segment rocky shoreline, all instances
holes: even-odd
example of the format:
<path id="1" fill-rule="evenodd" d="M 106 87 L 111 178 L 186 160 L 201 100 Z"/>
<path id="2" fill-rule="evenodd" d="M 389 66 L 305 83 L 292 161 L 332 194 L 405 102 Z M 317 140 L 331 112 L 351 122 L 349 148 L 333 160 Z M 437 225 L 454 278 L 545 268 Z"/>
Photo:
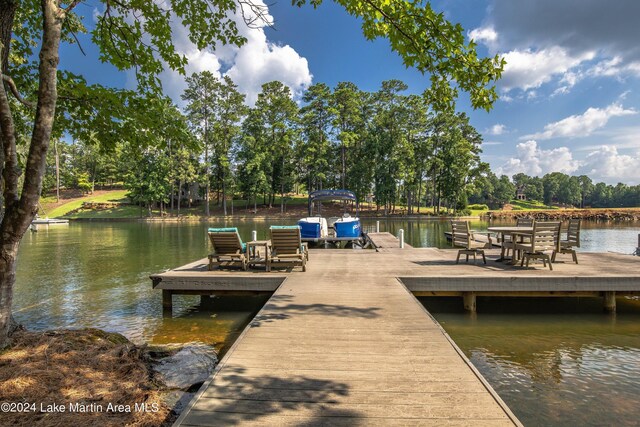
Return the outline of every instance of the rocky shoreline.
<path id="1" fill-rule="evenodd" d="M 640 221 L 640 208 L 630 208 L 626 209 L 569 209 L 547 210 L 534 211 L 530 210 L 494 211 L 487 213 L 486 217 L 490 219 L 511 219 L 515 220 L 519 218 L 534 218 L 538 220 L 557 220 L 564 221 L 573 218 L 577 218 L 599 222 L 618 221 Z"/>

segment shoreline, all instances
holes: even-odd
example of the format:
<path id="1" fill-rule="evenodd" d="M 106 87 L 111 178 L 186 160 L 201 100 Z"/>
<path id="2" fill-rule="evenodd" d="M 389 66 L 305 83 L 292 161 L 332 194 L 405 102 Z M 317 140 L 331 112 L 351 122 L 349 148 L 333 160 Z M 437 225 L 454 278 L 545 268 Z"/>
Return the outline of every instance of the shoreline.
<path id="1" fill-rule="evenodd" d="M 615 209 L 604 208 L 600 209 L 533 210 L 488 211 L 479 215 L 458 216 L 425 214 L 413 215 L 359 215 L 360 220 L 403 221 L 407 220 L 416 221 L 447 221 L 452 219 L 463 220 L 514 220 L 524 217 L 532 217 L 538 220 L 559 220 L 563 221 L 573 218 L 578 218 L 593 221 L 640 221 L 640 208 L 621 208 Z M 298 220 L 304 216 L 297 213 L 290 214 L 258 215 L 247 214 L 237 215 L 212 215 L 208 217 L 201 215 L 178 216 L 128 217 L 63 218 L 73 222 L 167 222 L 171 223 L 188 222 L 193 223 L 197 222 L 204 223 L 226 221 L 269 221 Z"/>

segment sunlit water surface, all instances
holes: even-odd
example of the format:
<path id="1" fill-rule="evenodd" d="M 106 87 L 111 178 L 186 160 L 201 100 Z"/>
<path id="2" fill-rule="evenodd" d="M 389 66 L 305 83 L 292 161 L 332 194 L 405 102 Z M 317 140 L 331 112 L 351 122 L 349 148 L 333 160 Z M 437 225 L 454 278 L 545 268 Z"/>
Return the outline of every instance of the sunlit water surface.
<path id="1" fill-rule="evenodd" d="M 152 290 L 149 275 L 204 257 L 208 250 L 206 227 L 237 225 L 244 240 L 249 240 L 252 230 L 258 230 L 258 238 L 265 238 L 269 225 L 294 223 L 290 221 L 237 221 L 232 223 L 145 223 L 141 222 L 77 223 L 26 234 L 20 248 L 14 303 L 14 316 L 30 329 L 94 327 L 122 333 L 134 342 L 158 344 L 198 341 L 213 345 L 220 351 L 227 349 L 266 301 L 269 296 L 216 298 L 203 307 L 198 296 L 174 296 L 173 316 L 163 316 L 160 292 Z M 640 417 L 640 306 L 637 301 L 618 299 L 619 311 L 615 317 L 602 314 L 600 300 L 522 300 L 479 300 L 479 313 L 473 318 L 460 310 L 460 300 L 437 299 L 423 302 L 523 422 L 528 425 L 638 425 Z M 581 251 L 609 251 L 631 254 L 635 248 L 640 228 L 638 223 L 604 224 L 584 223 Z M 404 228 L 407 242 L 416 247 L 449 247 L 444 237 L 448 221 L 380 221 L 380 230 L 395 233 Z M 477 221 L 471 225 L 477 229 L 486 229 L 488 223 Z M 375 221 L 366 220 L 363 226 L 375 228 Z"/>

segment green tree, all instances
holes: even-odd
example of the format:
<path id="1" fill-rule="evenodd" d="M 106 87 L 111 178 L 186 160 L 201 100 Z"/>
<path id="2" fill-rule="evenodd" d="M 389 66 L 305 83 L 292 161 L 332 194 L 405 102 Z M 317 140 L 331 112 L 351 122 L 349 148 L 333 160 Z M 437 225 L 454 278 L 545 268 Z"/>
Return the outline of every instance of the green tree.
<path id="1" fill-rule="evenodd" d="M 304 169 L 302 178 L 306 183 L 307 190 L 311 191 L 323 188 L 330 172 L 329 165 L 331 143 L 330 137 L 331 123 L 335 114 L 335 110 L 331 105 L 331 90 L 325 83 L 311 85 L 304 94 L 302 100 L 307 104 L 300 109 L 300 122 L 302 133 L 302 139 L 298 156 Z"/>
<path id="2" fill-rule="evenodd" d="M 453 24 L 446 19 L 444 13 L 436 13 L 431 7 L 430 2 L 415 2 L 404 0 L 389 2 L 342 0 L 336 0 L 348 13 L 361 19 L 363 32 L 367 39 L 387 38 L 393 50 L 399 53 L 407 67 L 413 67 L 430 76 L 431 86 L 427 94 L 430 103 L 436 110 L 453 112 L 459 89 L 469 94 L 473 108 L 483 108 L 489 110 L 497 98 L 494 83 L 501 76 L 504 60 L 496 56 L 492 58 L 478 58 L 475 41 L 465 43 L 464 30 L 460 24 Z M 301 5 L 308 3 L 318 6 L 323 0 L 293 0 L 294 4 Z"/>
<path id="3" fill-rule="evenodd" d="M 538 177 L 532 177 L 528 182 L 525 188 L 525 197 L 530 200 L 543 201 L 544 199 L 544 184 L 542 179 Z"/>
<path id="4" fill-rule="evenodd" d="M 331 106 L 335 113 L 333 117 L 333 126 L 336 131 L 337 141 L 339 142 L 340 164 L 340 188 L 347 188 L 348 164 L 348 151 L 357 141 L 360 135 L 358 131 L 362 129 L 362 125 L 361 107 L 362 97 L 360 91 L 356 85 L 350 82 L 339 82 L 335 88 L 331 98 Z"/>
<path id="5" fill-rule="evenodd" d="M 269 191 L 267 175 L 268 165 L 269 165 L 267 151 L 265 148 L 266 140 L 261 120 L 261 115 L 257 109 L 251 109 L 243 124 L 241 137 L 235 151 L 236 151 L 235 157 L 238 164 L 237 179 L 237 184 L 239 189 L 247 198 L 248 202 L 253 201 L 253 212 L 256 213 L 257 209 L 257 198 L 258 194 Z"/>
<path id="6" fill-rule="evenodd" d="M 4 149 L 0 151 L 0 174 L 3 178 L 2 221 L 0 227 L 0 348 L 8 342 L 16 259 L 19 243 L 37 210 L 50 140 L 56 127 L 58 133 L 87 117 L 120 130 L 119 122 L 110 115 L 69 114 L 66 121 L 56 114 L 58 91 L 67 91 L 70 106 L 75 103 L 76 112 L 89 111 L 109 99 L 99 96 L 100 104 L 87 102 L 89 92 L 110 92 L 102 88 L 79 85 L 69 73 L 58 72 L 60 43 L 74 43 L 76 33 L 85 31 L 80 18 L 73 12 L 79 1 L 36 0 L 0 0 L 0 61 L 2 76 L 0 87 L 0 140 Z M 188 58 L 176 50 L 172 42 L 172 24 L 178 20 L 186 29 L 189 39 L 200 49 L 218 44 L 242 45 L 245 41 L 231 17 L 238 7 L 248 7 L 260 18 L 265 16 L 266 10 L 250 3 L 170 0 L 166 3 L 119 1 L 101 1 L 102 13 L 96 16 L 96 24 L 92 32 L 92 41 L 99 47 L 101 60 L 112 64 L 121 70 L 134 69 L 140 89 L 160 92 L 158 74 L 166 67 L 183 72 Z M 426 4 L 402 1 L 379 5 L 352 0 L 339 0 L 348 12 L 363 19 L 363 32 L 367 38 L 388 37 L 393 49 L 403 57 L 405 64 L 431 74 L 433 99 L 451 106 L 458 88 L 470 93 L 473 108 L 490 108 L 497 97 L 493 83 L 501 74 L 503 63 L 498 57 L 487 59 L 478 58 L 474 42 L 465 43 L 462 26 L 452 24 Z M 29 148 L 23 175 L 18 158 L 17 141 L 24 141 Z M 153 130 L 152 115 L 140 115 L 135 122 L 140 130 Z M 33 121 L 23 120 L 24 108 L 32 109 Z M 88 130 L 93 128 L 75 126 L 75 131 Z M 35 46 L 41 47 L 38 56 L 33 51 Z M 295 3 L 301 6 L 306 1 L 300 0 Z M 125 122 L 121 130 L 128 129 Z"/>
<path id="7" fill-rule="evenodd" d="M 212 120 L 213 157 L 220 188 L 222 192 L 222 198 L 223 214 L 227 216 L 227 187 L 231 178 L 231 170 L 230 152 L 233 143 L 240 133 L 241 127 L 240 122 L 247 112 L 247 108 L 244 104 L 245 95 L 238 92 L 236 84 L 226 75 L 221 80 L 215 79 L 213 83 L 213 102 L 211 106 L 213 115 Z"/>
<path id="8" fill-rule="evenodd" d="M 199 137 L 204 155 L 204 166 L 202 169 L 202 181 L 205 186 L 204 200 L 205 204 L 204 209 L 204 215 L 210 216 L 210 199 L 211 165 L 210 154 L 213 137 L 212 132 L 214 116 L 214 107 L 217 101 L 216 94 L 216 84 L 217 80 L 210 71 L 204 71 L 202 72 L 193 74 L 186 78 L 187 87 L 182 95 L 182 99 L 187 102 L 186 111 L 187 117 L 193 132 Z"/>
<path id="9" fill-rule="evenodd" d="M 279 191 L 281 196 L 281 212 L 284 212 L 285 192 L 291 188 L 293 179 L 293 149 L 296 138 L 294 126 L 297 118 L 298 108 L 296 104 L 291 98 L 291 93 L 289 88 L 280 82 L 273 81 L 262 85 L 262 91 L 258 96 L 255 106 L 262 129 L 266 151 L 271 157 L 271 163 L 265 164 L 269 167 L 269 179 L 271 192 L 269 206 L 271 207 L 275 198 L 275 193 Z"/>
<path id="10" fill-rule="evenodd" d="M 578 179 L 580 187 L 580 208 L 584 208 L 586 202 L 590 197 L 594 190 L 594 185 L 592 181 L 589 177 L 585 175 L 580 175 Z"/>

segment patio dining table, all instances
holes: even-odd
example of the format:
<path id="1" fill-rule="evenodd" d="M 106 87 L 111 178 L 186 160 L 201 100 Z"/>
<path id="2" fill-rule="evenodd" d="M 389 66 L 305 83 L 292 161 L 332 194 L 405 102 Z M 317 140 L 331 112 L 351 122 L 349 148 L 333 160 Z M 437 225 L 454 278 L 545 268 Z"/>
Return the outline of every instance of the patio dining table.
<path id="1" fill-rule="evenodd" d="M 516 264 L 517 258 L 516 260 L 514 245 L 515 247 L 515 236 L 516 234 L 520 236 L 525 235 L 533 235 L 533 227 L 517 226 L 496 226 L 494 227 L 488 227 L 487 231 L 496 233 L 502 235 L 501 253 L 500 257 L 495 261 L 502 261 L 509 260 L 509 258 L 505 257 L 505 249 L 506 251 L 505 238 L 506 236 L 510 236 L 510 241 L 512 248 L 512 253 L 511 264 Z"/>

